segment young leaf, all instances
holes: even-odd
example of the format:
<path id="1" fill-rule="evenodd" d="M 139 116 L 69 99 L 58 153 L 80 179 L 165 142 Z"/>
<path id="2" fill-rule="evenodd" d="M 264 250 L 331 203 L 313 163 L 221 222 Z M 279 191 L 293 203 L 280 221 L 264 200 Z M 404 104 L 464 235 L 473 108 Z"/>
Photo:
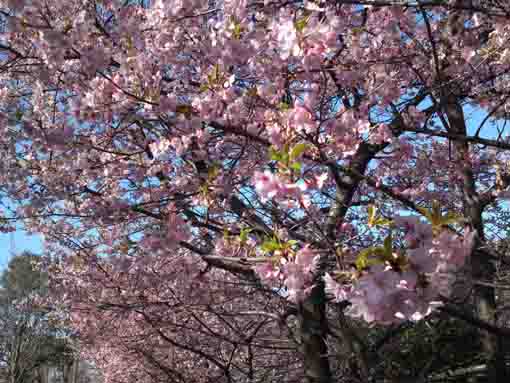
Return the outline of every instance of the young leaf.
<path id="1" fill-rule="evenodd" d="M 281 246 L 276 240 L 272 239 L 264 242 L 261 246 L 261 248 L 264 252 L 269 253 L 280 249 L 281 247 Z"/>
<path id="2" fill-rule="evenodd" d="M 374 205 L 369 205 L 368 208 L 368 226 L 371 227 L 375 226 L 376 215 L 377 209 Z"/>
<path id="3" fill-rule="evenodd" d="M 308 25 L 309 17 L 310 16 L 306 16 L 301 18 L 295 22 L 295 28 L 298 32 L 302 32 L 306 27 Z"/>
<path id="4" fill-rule="evenodd" d="M 462 217 L 452 212 L 449 212 L 444 215 L 442 214 L 441 209 L 440 203 L 437 201 L 433 201 L 431 209 L 419 208 L 419 210 L 429 221 L 434 228 L 440 228 L 444 226 L 452 224 L 457 223 L 461 221 Z"/>
<path id="5" fill-rule="evenodd" d="M 302 168 L 302 167 L 301 163 L 297 162 L 294 162 L 290 165 L 291 169 L 292 169 L 296 171 L 296 172 L 300 172 Z"/>
<path id="6" fill-rule="evenodd" d="M 290 155 L 290 160 L 292 160 L 296 159 L 307 150 L 308 147 L 309 146 L 303 143 L 299 143 L 292 148 Z"/>
<path id="7" fill-rule="evenodd" d="M 385 262 L 381 258 L 384 253 L 384 249 L 381 247 L 371 247 L 364 250 L 359 253 L 356 259 L 355 263 L 357 270 L 361 271 L 373 265 L 379 264 Z"/>
<path id="8" fill-rule="evenodd" d="M 383 244 L 384 252 L 382 255 L 384 261 L 388 261 L 392 259 L 393 245 L 392 237 L 391 232 L 385 239 Z"/>
<path id="9" fill-rule="evenodd" d="M 272 147 L 270 147 L 269 151 L 270 159 L 273 161 L 281 161 L 283 158 L 282 154 L 280 151 L 276 150 Z"/>
<path id="10" fill-rule="evenodd" d="M 282 111 L 287 111 L 290 107 L 290 105 L 288 103 L 284 102 L 280 102 L 278 105 L 278 109 L 280 109 Z"/>
<path id="11" fill-rule="evenodd" d="M 216 163 L 208 168 L 208 179 L 209 181 L 213 181 L 218 175 L 220 171 L 220 169 L 218 165 Z"/>
<path id="12" fill-rule="evenodd" d="M 249 233 L 253 230 L 250 228 L 242 228 L 240 234 L 240 241 L 242 244 L 246 243 Z"/>

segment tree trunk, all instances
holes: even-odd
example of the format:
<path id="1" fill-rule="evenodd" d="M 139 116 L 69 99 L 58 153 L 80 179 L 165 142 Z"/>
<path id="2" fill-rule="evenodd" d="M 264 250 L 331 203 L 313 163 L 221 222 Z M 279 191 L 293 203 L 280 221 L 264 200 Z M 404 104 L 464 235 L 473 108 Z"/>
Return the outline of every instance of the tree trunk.
<path id="1" fill-rule="evenodd" d="M 326 340 L 328 328 L 327 324 L 324 285 L 322 279 L 328 259 L 321 259 L 316 285 L 311 294 L 300 306 L 298 316 L 299 321 L 305 369 L 305 375 L 308 383 L 329 383 L 332 379 L 330 366 L 327 354 L 328 350 Z M 341 173 L 335 164 L 329 163 L 329 167 L 337 185 L 336 200 L 331 206 L 327 228 L 328 246 L 333 246 L 336 239 L 336 228 L 345 218 L 360 180 Z M 369 162 L 377 150 L 367 144 L 362 144 L 351 161 L 351 170 L 358 174 L 364 174 Z M 350 345 L 352 350 L 359 349 L 353 345 Z M 363 358 L 362 354 L 356 357 Z M 360 360 L 361 365 L 365 364 Z M 361 370 L 365 370 L 362 366 Z"/>
<path id="2" fill-rule="evenodd" d="M 42 383 L 49 383 L 49 371 L 48 366 L 44 365 L 43 365 L 39 367 L 40 381 Z"/>
<path id="3" fill-rule="evenodd" d="M 469 227 L 477 233 L 476 243 L 471 258 L 471 271 L 473 280 L 479 280 L 493 283 L 495 276 L 495 271 L 488 254 L 478 248 L 485 239 L 482 219 L 483 207 L 476 189 L 476 182 L 470 161 L 469 142 L 455 142 L 457 165 L 461 168 L 464 215 Z M 482 348 L 486 358 L 490 383 L 502 380 L 505 375 L 505 364 L 499 351 L 500 343 L 495 335 L 485 330 L 480 329 Z M 478 318 L 488 323 L 495 324 L 496 303 L 494 287 L 475 285 L 474 292 L 474 300 L 475 310 Z M 463 111 L 456 96 L 449 90 L 445 90 L 441 102 L 445 109 L 449 124 L 449 130 L 456 134 L 467 135 L 467 131 Z"/>
<path id="4" fill-rule="evenodd" d="M 328 350 L 325 340 L 327 335 L 327 327 L 325 315 L 325 297 L 323 284 L 321 283 L 314 288 L 310 296 L 300 305 L 298 317 L 299 317 L 302 346 L 302 350 L 304 358 L 304 365 L 306 380 L 309 383 L 327 383 L 331 382 L 331 370 L 327 354 Z"/>

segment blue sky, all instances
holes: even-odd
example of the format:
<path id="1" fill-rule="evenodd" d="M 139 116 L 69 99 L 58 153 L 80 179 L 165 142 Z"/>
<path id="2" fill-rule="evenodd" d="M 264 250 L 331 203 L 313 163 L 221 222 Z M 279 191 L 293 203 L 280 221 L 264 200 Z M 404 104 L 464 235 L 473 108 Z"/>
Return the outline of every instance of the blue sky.
<path id="1" fill-rule="evenodd" d="M 42 252 L 42 241 L 40 236 L 34 235 L 29 235 L 25 232 L 21 230 L 12 233 L 12 238 L 15 246 L 14 250 L 18 253 L 24 250 L 29 250 L 35 253 L 39 253 Z M 0 233 L 0 269 L 3 269 L 7 264 L 11 256 L 11 234 Z"/>

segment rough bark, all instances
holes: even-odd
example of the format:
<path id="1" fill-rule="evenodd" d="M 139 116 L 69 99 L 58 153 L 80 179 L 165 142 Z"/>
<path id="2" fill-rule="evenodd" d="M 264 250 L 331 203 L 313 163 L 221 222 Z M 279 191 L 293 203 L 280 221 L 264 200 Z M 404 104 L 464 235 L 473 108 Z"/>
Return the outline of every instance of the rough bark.
<path id="1" fill-rule="evenodd" d="M 482 219 L 483 205 L 477 192 L 473 170 L 470 162 L 469 143 L 456 141 L 455 146 L 457 164 L 461 170 L 462 180 L 463 208 L 467 225 L 477 233 L 476 243 L 471 258 L 472 279 L 493 282 L 495 277 L 495 271 L 487 253 L 478 249 L 485 238 Z M 487 360 L 490 381 L 501 381 L 505 376 L 505 365 L 499 351 L 500 343 L 496 335 L 480 328 L 480 334 L 483 351 Z M 473 293 L 475 309 L 478 318 L 488 323 L 495 324 L 496 305 L 495 292 L 494 288 L 486 285 L 475 285 Z M 441 102 L 447 115 L 449 124 L 448 129 L 452 133 L 467 136 L 467 130 L 463 110 L 456 95 L 450 91 L 444 91 Z"/>
<path id="2" fill-rule="evenodd" d="M 331 370 L 327 354 L 328 350 L 325 342 L 327 331 L 325 312 L 324 288 L 321 284 L 316 287 L 312 293 L 300 306 L 298 316 L 300 324 L 300 329 L 302 345 L 302 351 L 304 358 L 304 372 L 306 377 L 306 381 L 310 383 L 327 383 L 331 382 Z"/>
<path id="3" fill-rule="evenodd" d="M 301 304 L 298 316 L 300 324 L 302 347 L 305 366 L 305 375 L 308 383 L 324 383 L 331 382 L 331 371 L 327 355 L 328 351 L 326 341 L 328 329 L 325 314 L 325 298 L 324 287 L 321 279 L 325 270 L 322 266 L 318 276 L 317 285 L 310 296 Z M 335 242 L 335 229 L 344 220 L 360 181 L 360 179 L 341 173 L 334 163 L 327 164 L 337 184 L 336 199 L 331 208 L 327 228 L 327 239 L 330 245 Z M 382 148 L 363 143 L 354 156 L 349 168 L 356 173 L 364 174 L 371 159 Z M 365 381 L 369 378 L 363 354 L 359 352 L 357 356 L 362 374 Z M 346 333 L 350 330 L 345 328 L 346 324 L 340 323 L 342 333 Z M 359 345 L 350 344 L 349 348 L 353 350 L 360 350 Z M 344 336 L 344 341 L 353 342 L 351 337 Z M 321 259 L 321 265 L 327 264 L 327 259 Z"/>

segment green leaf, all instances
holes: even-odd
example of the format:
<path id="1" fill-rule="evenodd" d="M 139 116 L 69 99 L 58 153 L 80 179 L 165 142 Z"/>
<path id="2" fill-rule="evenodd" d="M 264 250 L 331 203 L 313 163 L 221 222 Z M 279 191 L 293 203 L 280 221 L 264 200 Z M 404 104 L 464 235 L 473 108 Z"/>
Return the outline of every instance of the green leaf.
<path id="1" fill-rule="evenodd" d="M 391 254 L 392 250 L 392 237 L 391 233 L 385 238 L 384 243 L 384 248 L 385 252 Z"/>
<path id="2" fill-rule="evenodd" d="M 309 19 L 309 16 L 308 16 L 298 19 L 295 23 L 295 28 L 298 32 L 302 32 L 306 27 L 308 23 Z"/>
<path id="3" fill-rule="evenodd" d="M 361 27 L 353 27 L 355 28 L 351 28 L 351 32 L 354 36 L 359 34 L 363 32 L 363 28 Z"/>
<path id="4" fill-rule="evenodd" d="M 191 115 L 192 111 L 192 107 L 189 105 L 181 104 L 183 105 L 178 105 L 176 108 L 176 113 L 178 113 L 186 115 L 186 116 Z"/>
<path id="5" fill-rule="evenodd" d="M 269 253 L 280 249 L 281 247 L 280 242 L 279 244 L 276 240 L 272 239 L 273 240 L 268 240 L 264 242 L 261 246 L 261 248 L 264 252 Z"/>
<path id="6" fill-rule="evenodd" d="M 209 85 L 207 84 L 201 84 L 199 89 L 199 93 L 201 93 L 205 92 L 209 90 Z"/>
<path id="7" fill-rule="evenodd" d="M 355 262 L 357 269 L 361 271 L 373 265 L 380 264 L 389 261 L 393 260 L 393 242 L 391 232 L 384 240 L 382 247 L 371 247 L 364 250 L 359 253 L 357 258 Z"/>
<path id="8" fill-rule="evenodd" d="M 377 216 L 377 208 L 373 205 L 369 205 L 368 208 L 368 225 L 369 227 L 382 226 L 390 226 L 392 223 L 392 221 L 383 217 Z"/>
<path id="9" fill-rule="evenodd" d="M 220 73 L 220 68 L 218 64 L 215 64 L 213 68 L 209 74 L 207 76 L 208 85 L 211 86 L 217 85 L 220 79 L 221 71 Z"/>
<path id="10" fill-rule="evenodd" d="M 289 109 L 290 109 L 290 105 L 288 103 L 284 102 L 280 102 L 278 105 L 278 109 L 283 110 L 281 111 L 285 111 Z"/>
<path id="11" fill-rule="evenodd" d="M 300 172 L 302 168 L 302 164 L 298 162 L 294 162 L 290 165 L 291 169 L 292 169 L 298 172 Z"/>
<path id="12" fill-rule="evenodd" d="M 458 223 L 462 220 L 462 216 L 459 215 L 453 212 L 448 212 L 447 214 L 442 217 L 442 224 L 444 225 L 448 225 Z"/>
<path id="13" fill-rule="evenodd" d="M 370 266 L 382 263 L 385 261 L 381 258 L 384 258 L 385 249 L 381 247 L 371 247 L 364 250 L 359 253 L 357 258 L 355 262 L 356 267 L 360 272 Z"/>
<path id="14" fill-rule="evenodd" d="M 250 228 L 243 228 L 242 230 L 241 228 L 240 237 L 239 235 L 241 243 L 245 243 L 247 241 L 249 233 L 253 230 Z"/>
<path id="15" fill-rule="evenodd" d="M 393 222 L 393 221 L 382 217 L 378 217 L 375 221 L 375 226 L 390 226 Z"/>
<path id="16" fill-rule="evenodd" d="M 376 215 L 377 209 L 374 205 L 369 205 L 368 208 L 368 226 L 371 227 L 375 226 Z"/>
<path id="17" fill-rule="evenodd" d="M 234 26 L 234 29 L 232 34 L 234 38 L 234 39 L 239 40 L 243 31 L 241 24 L 236 22 Z"/>
<path id="18" fill-rule="evenodd" d="M 433 201 L 431 209 L 419 208 L 419 210 L 429 221 L 433 227 L 433 228 L 437 229 L 444 226 L 457 223 L 462 220 L 462 217 L 453 212 L 449 212 L 444 215 L 442 214 L 441 209 L 440 203 L 437 201 Z"/>
<path id="19" fill-rule="evenodd" d="M 274 161 L 281 161 L 283 158 L 283 156 L 281 152 L 277 150 L 276 150 L 272 147 L 270 147 L 269 151 L 270 159 Z"/>
<path id="20" fill-rule="evenodd" d="M 299 143 L 293 147 L 290 153 L 290 159 L 292 160 L 296 159 L 307 150 L 308 146 L 307 144 L 303 143 Z"/>
<path id="21" fill-rule="evenodd" d="M 218 175 L 220 171 L 220 169 L 218 165 L 216 163 L 208 168 L 208 179 L 209 181 L 213 181 Z"/>

